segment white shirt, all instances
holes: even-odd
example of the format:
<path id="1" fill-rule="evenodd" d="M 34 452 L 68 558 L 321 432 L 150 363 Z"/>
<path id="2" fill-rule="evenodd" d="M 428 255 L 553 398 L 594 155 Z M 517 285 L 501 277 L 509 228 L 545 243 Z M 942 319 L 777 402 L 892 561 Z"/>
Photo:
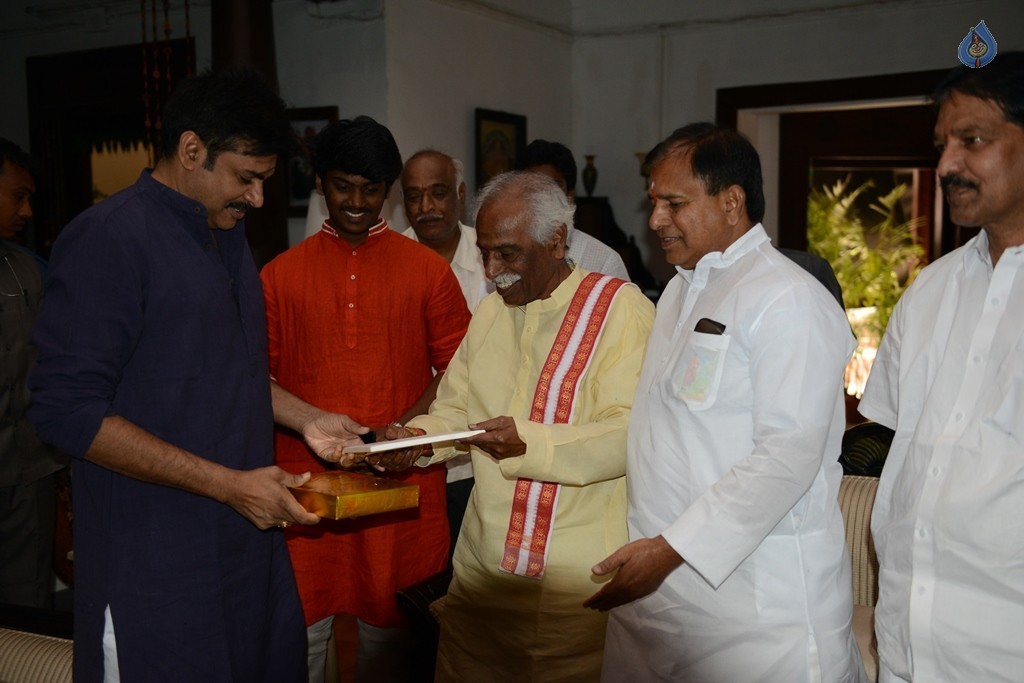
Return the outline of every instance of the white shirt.
<path id="1" fill-rule="evenodd" d="M 459 242 L 450 265 L 459 283 L 471 314 L 481 300 L 495 290 L 494 284 L 486 278 L 481 255 L 476 245 L 476 230 L 459 222 L 460 236 Z M 465 453 L 447 461 L 447 471 L 446 482 L 451 483 L 473 477 L 473 471 L 470 453 Z M 409 227 L 401 234 L 418 242 L 418 237 L 413 228 Z"/>
<path id="2" fill-rule="evenodd" d="M 880 481 L 872 519 L 872 530 L 880 562 L 880 598 L 874 614 L 882 667 L 907 681 L 1024 681 L 1024 504 L 1024 258 L 1024 246 L 1006 249 L 993 269 L 984 230 L 976 238 L 924 269 L 896 306 L 874 364 L 859 410 L 864 416 L 897 430 Z"/>
<path id="3" fill-rule="evenodd" d="M 495 290 L 494 284 L 487 279 L 485 274 L 481 255 L 476 245 L 476 230 L 459 222 L 460 234 L 459 242 L 450 265 L 459 282 L 471 314 L 481 300 Z M 419 241 L 413 228 L 409 227 L 402 234 L 414 240 Z"/>
<path id="4" fill-rule="evenodd" d="M 724 251 L 705 255 L 691 272 L 680 268 L 661 297 L 630 418 L 627 476 L 629 539 L 663 537 L 685 560 L 652 595 L 611 611 L 606 645 L 603 681 L 752 681 L 780 683 L 862 681 L 865 674 L 850 627 L 852 600 L 850 568 L 837 496 L 842 470 L 837 461 L 844 427 L 843 370 L 855 346 L 847 322 L 831 295 L 812 277 L 773 248 L 759 223 Z M 726 325 L 722 335 L 694 332 L 703 317 Z"/>
<path id="5" fill-rule="evenodd" d="M 575 264 L 585 270 L 613 276 L 630 282 L 628 272 L 619 254 L 611 248 L 593 236 L 574 228 L 568 236 L 568 242 L 567 255 Z"/>

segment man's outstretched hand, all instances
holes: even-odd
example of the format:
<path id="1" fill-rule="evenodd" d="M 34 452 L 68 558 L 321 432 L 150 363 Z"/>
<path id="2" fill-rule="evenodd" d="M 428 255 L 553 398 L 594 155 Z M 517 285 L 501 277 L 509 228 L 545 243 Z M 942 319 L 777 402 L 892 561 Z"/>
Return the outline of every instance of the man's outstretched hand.
<path id="1" fill-rule="evenodd" d="M 526 453 L 526 445 L 520 438 L 513 418 L 508 416 L 501 416 L 468 425 L 469 429 L 482 429 L 486 432 L 460 440 L 461 443 L 477 447 L 490 455 L 497 460 L 520 456 Z"/>
<path id="2" fill-rule="evenodd" d="M 655 591 L 672 571 L 683 564 L 683 559 L 661 536 L 651 539 L 642 539 L 629 543 L 592 568 L 592 573 L 598 577 L 617 571 L 616 575 L 597 592 L 583 603 L 584 607 L 603 612 L 646 596 Z"/>
<path id="3" fill-rule="evenodd" d="M 319 411 L 301 426 L 301 432 L 304 439 L 311 450 L 324 460 L 336 464 L 342 457 L 342 449 L 347 446 L 358 445 L 362 442 L 359 436 L 369 431 L 369 428 L 359 424 L 344 414 Z"/>

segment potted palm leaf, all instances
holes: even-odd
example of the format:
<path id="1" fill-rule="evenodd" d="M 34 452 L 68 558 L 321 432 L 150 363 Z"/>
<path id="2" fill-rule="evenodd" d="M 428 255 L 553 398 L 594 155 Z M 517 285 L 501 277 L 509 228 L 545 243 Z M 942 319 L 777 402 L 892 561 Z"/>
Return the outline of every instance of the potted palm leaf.
<path id="1" fill-rule="evenodd" d="M 847 392 L 859 397 L 876 349 L 896 303 L 919 271 L 926 254 L 914 237 L 922 219 L 900 220 L 898 204 L 908 189 L 906 184 L 900 184 L 887 194 L 876 196 L 870 204 L 867 217 L 857 209 L 859 197 L 874 190 L 874 182 L 868 181 L 851 190 L 849 178 L 811 191 L 808 203 L 808 242 L 812 251 L 829 261 L 842 288 L 848 315 L 859 342 L 858 349 L 847 371 Z"/>

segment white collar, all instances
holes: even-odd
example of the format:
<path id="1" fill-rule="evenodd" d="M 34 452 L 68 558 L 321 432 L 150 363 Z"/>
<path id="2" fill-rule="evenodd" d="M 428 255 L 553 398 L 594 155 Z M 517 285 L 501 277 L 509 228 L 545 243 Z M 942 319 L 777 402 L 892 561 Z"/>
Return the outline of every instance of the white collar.
<path id="1" fill-rule="evenodd" d="M 711 252 L 703 256 L 692 270 L 686 270 L 680 266 L 676 266 L 677 272 L 687 281 L 702 288 L 713 269 L 727 268 L 744 256 L 770 240 L 761 223 L 757 223 L 727 247 L 724 252 Z"/>

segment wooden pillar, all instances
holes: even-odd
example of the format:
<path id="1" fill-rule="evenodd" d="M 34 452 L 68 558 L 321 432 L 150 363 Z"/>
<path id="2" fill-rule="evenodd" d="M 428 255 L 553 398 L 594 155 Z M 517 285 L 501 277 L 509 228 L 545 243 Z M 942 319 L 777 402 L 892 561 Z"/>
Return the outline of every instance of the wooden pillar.
<path id="1" fill-rule="evenodd" d="M 272 0 L 211 0 L 212 67 L 215 71 L 228 68 L 245 67 L 255 69 L 273 89 L 278 90 Z M 278 159 L 277 170 L 264 187 L 265 199 L 264 206 L 246 216 L 247 237 L 259 268 L 288 247 L 286 159 Z"/>

